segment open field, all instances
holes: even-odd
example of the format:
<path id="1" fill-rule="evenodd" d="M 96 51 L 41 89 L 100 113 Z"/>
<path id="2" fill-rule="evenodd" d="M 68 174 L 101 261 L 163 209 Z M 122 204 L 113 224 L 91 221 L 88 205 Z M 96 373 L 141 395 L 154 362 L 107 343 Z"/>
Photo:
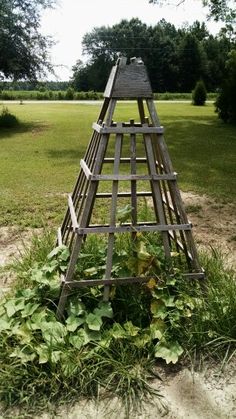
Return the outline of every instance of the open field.
<path id="1" fill-rule="evenodd" d="M 64 212 L 66 203 L 64 195 L 72 190 L 75 181 L 79 170 L 79 160 L 84 154 L 92 131 L 91 125 L 96 119 L 101 105 L 72 104 L 40 104 L 8 105 L 9 110 L 18 116 L 23 123 L 20 128 L 12 131 L 4 130 L 0 132 L 1 147 L 0 152 L 0 192 L 1 196 L 0 211 L 0 225 L 16 225 L 38 227 L 44 222 L 59 223 Z M 211 196 L 222 202 L 235 202 L 236 195 L 235 176 L 236 127 L 226 126 L 218 120 L 212 104 L 202 107 L 195 107 L 186 103 L 160 103 L 158 108 L 161 121 L 166 131 L 165 135 L 175 170 L 179 173 L 179 180 L 181 189 Z M 118 108 L 114 118 L 124 120 L 137 117 L 136 105 L 121 103 Z"/>

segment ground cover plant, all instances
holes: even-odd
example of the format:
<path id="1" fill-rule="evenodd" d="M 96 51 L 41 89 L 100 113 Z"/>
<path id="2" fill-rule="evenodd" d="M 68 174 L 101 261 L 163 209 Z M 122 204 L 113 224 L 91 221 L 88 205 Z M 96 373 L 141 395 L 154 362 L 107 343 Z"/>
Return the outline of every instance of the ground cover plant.
<path id="1" fill-rule="evenodd" d="M 16 225 L 35 227 L 40 227 L 45 222 L 58 225 L 61 221 L 66 205 L 66 193 L 70 192 L 77 177 L 79 169 L 79 160 L 83 157 L 92 132 L 91 123 L 96 120 L 101 104 L 96 105 L 76 104 L 25 104 L 21 106 L 9 104 L 9 111 L 18 117 L 22 123 L 21 127 L 10 130 L 0 130 L 0 137 L 1 146 L 0 187 L 1 198 L 0 207 L 0 225 Z M 222 200 L 235 200 L 235 164 L 234 159 L 236 144 L 236 128 L 232 126 L 227 126 L 217 119 L 213 105 L 208 104 L 203 108 L 193 106 L 188 103 L 159 103 L 158 110 L 161 121 L 165 128 L 165 135 L 175 170 L 179 173 L 179 182 L 182 189 L 206 194 Z M 126 103 L 118 104 L 116 119 L 126 120 L 127 116 L 137 117 L 136 105 Z"/>
<path id="2" fill-rule="evenodd" d="M 128 412 L 142 401 L 154 394 L 162 401 L 160 394 L 152 389 L 150 379 L 155 378 L 155 363 L 176 363 L 196 354 L 226 363 L 236 354 L 236 303 L 235 299 L 236 285 L 234 273 L 224 267 L 222 257 L 214 251 L 211 256 L 203 254 L 202 261 L 208 277 L 203 289 L 198 281 L 190 282 L 183 280 L 177 254 L 172 254 L 172 266 L 165 260 L 158 236 L 151 234 L 139 235 L 133 244 L 123 237 L 117 237 L 115 258 L 113 267 L 114 273 L 125 269 L 129 272 L 137 269 L 144 274 L 152 272 L 153 277 L 146 285 L 112 287 L 109 303 L 102 302 L 102 287 L 83 289 L 70 295 L 63 322 L 59 322 L 55 315 L 58 298 L 60 273 L 65 271 L 69 255 L 68 249 L 64 246 L 58 247 L 47 253 L 52 247 L 52 236 L 47 234 L 41 237 L 35 237 L 32 248 L 13 266 L 18 277 L 11 292 L 3 297 L 0 303 L 0 399 L 2 403 L 2 412 L 7 415 L 12 407 L 18 407 L 23 414 L 31 415 L 36 411 L 55 408 L 55 403 L 71 403 L 82 397 L 118 397 L 122 399 Z M 92 279 L 97 272 L 103 273 L 106 250 L 105 243 L 100 237 L 89 237 L 83 248 L 82 261 L 77 270 L 77 277 L 86 276 Z"/>

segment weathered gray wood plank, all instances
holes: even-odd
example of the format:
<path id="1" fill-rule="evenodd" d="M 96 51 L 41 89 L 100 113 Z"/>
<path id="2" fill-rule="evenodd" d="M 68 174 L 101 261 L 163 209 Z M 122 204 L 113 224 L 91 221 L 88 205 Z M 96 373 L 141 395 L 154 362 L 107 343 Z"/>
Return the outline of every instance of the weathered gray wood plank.
<path id="1" fill-rule="evenodd" d="M 157 134 L 161 135 L 164 131 L 163 127 L 147 126 L 139 126 L 141 127 L 131 126 L 127 127 L 121 126 L 110 126 L 112 127 L 106 126 L 101 126 L 97 123 L 93 123 L 93 129 L 97 131 L 100 134 L 115 134 L 119 133 L 124 134 L 153 134 Z"/>

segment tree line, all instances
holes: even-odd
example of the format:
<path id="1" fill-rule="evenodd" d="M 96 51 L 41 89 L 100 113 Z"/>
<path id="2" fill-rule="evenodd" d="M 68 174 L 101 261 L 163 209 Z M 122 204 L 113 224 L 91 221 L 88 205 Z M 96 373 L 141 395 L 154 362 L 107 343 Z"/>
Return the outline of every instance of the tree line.
<path id="1" fill-rule="evenodd" d="M 236 47 L 235 39 L 230 34 L 229 30 L 222 29 L 219 34 L 215 36 L 209 33 L 205 24 L 195 21 L 191 26 L 187 25 L 177 30 L 173 24 L 167 22 L 163 19 L 154 26 L 149 26 L 137 18 L 129 20 L 123 20 L 119 23 L 109 27 L 104 26 L 95 28 L 90 32 L 84 35 L 82 43 L 84 53 L 88 57 L 88 61 L 84 63 L 79 59 L 73 68 L 73 75 L 71 81 L 74 88 L 79 91 L 86 91 L 90 90 L 103 91 L 111 68 L 116 61 L 119 55 L 125 55 L 128 59 L 134 56 L 141 56 L 147 67 L 153 90 L 157 92 L 191 92 L 199 78 L 203 80 L 208 91 L 217 91 L 224 78 L 226 60 L 230 51 Z"/>

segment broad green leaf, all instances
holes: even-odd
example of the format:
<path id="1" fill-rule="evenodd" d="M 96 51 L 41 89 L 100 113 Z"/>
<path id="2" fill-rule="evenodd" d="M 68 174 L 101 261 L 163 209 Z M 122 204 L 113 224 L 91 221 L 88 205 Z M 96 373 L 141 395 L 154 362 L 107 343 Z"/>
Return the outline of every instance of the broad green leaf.
<path id="1" fill-rule="evenodd" d="M 47 258 L 50 260 L 56 256 L 61 255 L 64 251 L 68 250 L 67 246 L 63 245 L 55 247 L 48 255 Z"/>
<path id="2" fill-rule="evenodd" d="M 21 315 L 24 319 L 24 317 L 28 317 L 32 315 L 37 309 L 40 305 L 41 304 L 35 303 L 27 303 L 25 307 L 24 306 L 24 310 L 22 310 Z"/>
<path id="3" fill-rule="evenodd" d="M 90 330 L 86 327 L 85 327 L 84 331 L 86 339 L 85 344 L 86 344 L 91 341 L 100 341 L 101 339 L 101 335 L 100 331 Z"/>
<path id="4" fill-rule="evenodd" d="M 145 347 L 150 341 L 150 335 L 146 333 L 141 334 L 143 335 L 137 336 L 135 337 L 134 341 L 134 345 L 139 348 L 140 348 L 140 349 Z"/>
<path id="5" fill-rule="evenodd" d="M 138 332 L 139 334 L 140 328 L 133 325 L 131 321 L 129 321 L 124 324 L 124 328 L 126 331 L 128 336 L 132 337 L 137 336 Z"/>
<path id="6" fill-rule="evenodd" d="M 151 338 L 154 339 L 158 339 L 160 340 L 162 338 L 166 328 L 166 325 L 164 321 L 160 319 L 154 319 L 154 320 L 150 325 Z"/>
<path id="7" fill-rule="evenodd" d="M 41 324 L 44 322 L 47 315 L 47 314 L 46 310 L 42 310 L 38 312 L 36 312 L 34 313 L 31 318 L 29 324 L 31 329 L 34 330 L 41 329 Z"/>
<path id="8" fill-rule="evenodd" d="M 78 334 L 74 335 L 72 335 L 69 337 L 69 341 L 72 346 L 79 350 L 83 347 L 86 341 L 86 338 L 85 333 L 83 329 L 81 329 Z M 87 342 L 88 344 L 88 341 Z"/>
<path id="9" fill-rule="evenodd" d="M 177 343 L 179 342 L 173 342 L 175 343 L 170 343 L 166 344 L 162 343 L 158 343 L 155 347 L 155 355 L 157 358 L 161 358 L 165 360 L 167 364 L 171 363 L 175 364 L 178 360 L 180 355 L 183 353 L 183 348 Z"/>
<path id="10" fill-rule="evenodd" d="M 15 330 L 14 334 L 20 338 L 20 343 L 25 344 L 27 344 L 31 342 L 32 338 L 32 334 L 26 323 L 22 323 L 18 329 L 16 330 Z"/>
<path id="11" fill-rule="evenodd" d="M 2 301 L 1 300 L 2 305 L 0 305 L 0 317 L 4 315 L 5 315 L 6 311 L 5 307 L 4 306 Z"/>
<path id="12" fill-rule="evenodd" d="M 14 357 L 20 359 L 22 363 L 25 363 L 33 361 L 36 357 L 36 353 L 30 353 L 26 350 L 20 349 L 18 346 L 10 355 L 10 357 Z"/>
<path id="13" fill-rule="evenodd" d="M 36 348 L 37 353 L 39 357 L 39 364 L 43 364 L 48 362 L 49 360 L 49 349 L 47 345 L 42 344 L 37 347 Z"/>
<path id="14" fill-rule="evenodd" d="M 37 292 L 37 290 L 35 288 L 31 289 L 27 288 L 22 290 L 21 291 L 21 296 L 25 298 L 26 299 L 30 299 L 36 296 Z"/>
<path id="15" fill-rule="evenodd" d="M 11 329 L 12 319 L 8 319 L 10 318 L 5 314 L 5 316 L 2 316 L 0 319 L 0 332 L 4 331 L 5 330 L 9 330 Z"/>
<path id="16" fill-rule="evenodd" d="M 114 323 L 114 324 L 111 330 L 110 331 L 111 336 L 116 339 L 120 339 L 125 338 L 127 334 L 125 330 L 123 328 L 119 323 Z"/>
<path id="17" fill-rule="evenodd" d="M 59 351 L 52 351 L 50 355 L 50 359 L 52 363 L 56 364 L 59 360 L 60 362 L 61 353 L 63 352 Z"/>
<path id="18" fill-rule="evenodd" d="M 172 278 L 170 275 L 166 281 L 166 285 L 170 285 L 174 286 L 176 284 L 177 280 L 174 276 Z"/>
<path id="19" fill-rule="evenodd" d="M 67 333 L 66 327 L 62 324 L 60 322 L 54 321 L 50 321 L 48 322 L 44 322 L 41 324 L 41 328 L 43 339 L 44 337 L 45 342 L 52 346 L 64 343 L 64 339 Z"/>
<path id="20" fill-rule="evenodd" d="M 68 310 L 68 314 L 70 315 L 72 314 L 76 316 L 80 316 L 85 313 L 85 307 L 81 300 L 77 299 L 77 300 L 70 301 Z"/>
<path id="21" fill-rule="evenodd" d="M 84 270 L 84 275 L 87 276 L 91 276 L 96 275 L 98 271 L 97 268 L 93 267 L 89 268 Z"/>
<path id="22" fill-rule="evenodd" d="M 155 318 L 165 319 L 166 318 L 168 314 L 167 309 L 165 305 L 162 301 L 158 300 L 153 300 L 151 304 L 151 311 L 153 315 L 154 319 Z"/>
<path id="23" fill-rule="evenodd" d="M 49 280 L 50 279 L 46 278 L 45 273 L 42 269 L 38 268 L 35 268 L 31 270 L 31 277 L 32 281 L 34 281 L 40 284 L 50 285 L 49 284 Z"/>
<path id="24" fill-rule="evenodd" d="M 5 306 L 7 313 L 8 317 L 12 317 L 15 313 L 23 309 L 25 304 L 25 300 L 23 299 L 11 299 L 7 301 L 4 306 Z"/>
<path id="25" fill-rule="evenodd" d="M 85 322 L 85 318 L 83 317 L 78 317 L 74 315 L 70 315 L 66 320 L 66 326 L 67 330 L 73 332 L 80 326 Z"/>
<path id="26" fill-rule="evenodd" d="M 95 314 L 91 313 L 89 313 L 86 317 L 86 322 L 90 330 L 99 331 L 102 325 L 102 321 L 101 317 Z"/>
<path id="27" fill-rule="evenodd" d="M 164 303 L 166 307 L 175 307 L 175 301 L 174 303 L 175 296 L 171 296 L 167 294 L 163 293 L 162 297 L 161 298 L 161 299 Z"/>
<path id="28" fill-rule="evenodd" d="M 49 264 L 45 265 L 44 265 L 42 270 L 46 273 L 50 273 L 49 274 L 55 271 L 58 266 L 58 262 L 56 260 L 52 260 Z"/>
<path id="29" fill-rule="evenodd" d="M 113 311 L 110 302 L 100 302 L 98 306 L 99 307 L 94 310 L 94 314 L 101 317 L 113 318 Z"/>
<path id="30" fill-rule="evenodd" d="M 126 206 L 122 208 L 117 210 L 117 219 L 121 225 L 123 223 L 130 218 L 133 207 L 129 204 L 126 205 Z"/>
<path id="31" fill-rule="evenodd" d="M 61 262 L 62 261 L 66 262 L 68 259 L 70 255 L 70 252 L 68 248 L 66 246 L 62 251 L 59 258 Z"/>

